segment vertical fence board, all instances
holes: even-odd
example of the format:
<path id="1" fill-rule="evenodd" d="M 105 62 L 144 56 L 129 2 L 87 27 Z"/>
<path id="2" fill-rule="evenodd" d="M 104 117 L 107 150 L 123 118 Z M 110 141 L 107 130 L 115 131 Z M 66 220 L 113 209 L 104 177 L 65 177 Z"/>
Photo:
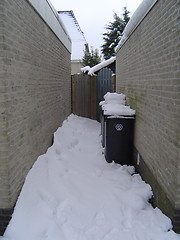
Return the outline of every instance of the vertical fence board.
<path id="1" fill-rule="evenodd" d="M 91 91 L 91 99 L 90 97 L 91 101 L 90 100 L 91 107 L 91 118 L 93 119 L 97 119 L 96 114 L 96 110 L 97 94 L 97 78 L 95 76 L 91 76 L 90 86 L 92 87 L 90 87 Z"/>
<path id="2" fill-rule="evenodd" d="M 106 79 L 102 79 L 101 84 L 98 84 L 97 76 L 92 76 L 80 74 L 76 74 L 71 76 L 72 86 L 72 113 L 73 113 L 80 116 L 89 118 L 94 119 L 98 119 L 97 113 L 98 114 L 97 110 L 99 102 L 98 101 L 98 91 L 103 93 L 103 91 L 108 88 L 113 90 L 111 91 L 115 91 L 115 76 L 112 77 L 112 83 L 111 81 L 107 82 Z M 110 83 L 111 86 L 107 87 Z"/>
<path id="3" fill-rule="evenodd" d="M 116 75 L 114 75 L 116 74 L 112 75 L 112 92 L 115 92 L 116 90 Z"/>

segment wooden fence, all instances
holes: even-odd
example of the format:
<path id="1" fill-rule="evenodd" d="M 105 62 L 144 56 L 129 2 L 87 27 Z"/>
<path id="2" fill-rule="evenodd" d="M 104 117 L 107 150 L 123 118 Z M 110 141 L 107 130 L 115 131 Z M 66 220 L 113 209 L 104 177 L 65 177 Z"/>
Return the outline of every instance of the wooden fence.
<path id="1" fill-rule="evenodd" d="M 98 119 L 98 115 L 97 117 L 98 111 L 97 112 L 98 107 L 97 90 L 97 76 L 92 76 L 80 74 L 76 74 L 71 76 L 72 90 L 72 113 L 76 114 L 76 115 L 93 119 Z M 112 76 L 112 91 L 115 91 L 115 76 Z"/>
<path id="2" fill-rule="evenodd" d="M 96 104 L 97 100 L 96 93 L 96 76 L 92 76 L 80 74 L 75 74 L 77 75 L 72 75 L 72 112 L 77 115 L 84 117 L 90 118 L 92 119 L 96 119 Z"/>

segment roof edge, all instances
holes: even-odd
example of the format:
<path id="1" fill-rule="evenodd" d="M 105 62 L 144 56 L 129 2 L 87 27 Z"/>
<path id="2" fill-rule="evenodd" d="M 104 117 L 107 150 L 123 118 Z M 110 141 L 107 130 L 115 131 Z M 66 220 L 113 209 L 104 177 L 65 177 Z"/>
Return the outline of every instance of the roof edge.
<path id="1" fill-rule="evenodd" d="M 39 1 L 35 0 L 27 0 L 33 7 L 47 24 L 59 39 L 67 49 L 70 53 L 71 51 L 71 40 L 64 25 L 59 17 L 57 12 L 51 3 L 50 0 L 43 0 Z"/>
<path id="2" fill-rule="evenodd" d="M 152 8 L 156 3 L 159 0 L 143 0 L 143 1 L 138 7 L 130 19 L 123 32 L 123 35 L 119 43 L 115 49 L 116 54 L 119 50 L 124 44 L 127 40 L 140 24 L 142 21 L 146 16 Z"/>
<path id="3" fill-rule="evenodd" d="M 84 40 L 86 43 L 87 45 L 87 41 L 84 35 L 84 33 L 81 28 L 77 20 L 73 11 L 74 10 L 61 10 L 56 12 L 61 16 L 61 14 L 65 14 L 63 13 L 71 15 L 72 18 L 74 22 L 76 27 L 77 27 L 77 29 L 82 35 L 84 39 Z"/>

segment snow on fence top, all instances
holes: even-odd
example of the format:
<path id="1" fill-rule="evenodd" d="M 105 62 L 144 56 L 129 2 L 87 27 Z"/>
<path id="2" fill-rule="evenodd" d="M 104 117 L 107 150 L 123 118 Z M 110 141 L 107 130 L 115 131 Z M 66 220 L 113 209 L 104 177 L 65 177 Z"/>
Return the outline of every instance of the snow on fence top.
<path id="1" fill-rule="evenodd" d="M 39 14 L 52 30 L 64 45 L 68 50 L 70 53 L 71 51 L 71 40 L 64 25 L 59 17 L 57 12 L 49 0 L 43 0 L 39 1 L 35 0 L 29 0 L 30 3 Z"/>
<path id="2" fill-rule="evenodd" d="M 102 61 L 102 62 L 96 65 L 91 68 L 88 66 L 81 68 L 82 73 L 83 72 L 87 72 L 88 70 L 88 75 L 95 75 L 95 71 L 96 72 L 101 69 L 107 66 L 112 63 L 116 60 L 116 57 L 111 57 L 110 59 Z"/>
<path id="3" fill-rule="evenodd" d="M 125 96 L 124 94 L 112 93 L 108 92 L 108 93 L 104 95 L 104 97 L 105 101 L 101 101 L 100 104 L 100 105 L 102 108 L 104 115 L 110 115 L 114 117 L 123 116 L 131 116 L 135 115 L 135 110 L 131 109 L 129 106 L 125 106 Z"/>
<path id="4" fill-rule="evenodd" d="M 130 19 L 123 32 L 123 36 L 120 41 L 118 45 L 115 49 L 116 53 L 118 52 L 118 51 L 121 47 L 126 41 L 128 38 L 137 27 L 147 14 L 158 0 L 143 0 L 143 1 L 139 6 Z"/>

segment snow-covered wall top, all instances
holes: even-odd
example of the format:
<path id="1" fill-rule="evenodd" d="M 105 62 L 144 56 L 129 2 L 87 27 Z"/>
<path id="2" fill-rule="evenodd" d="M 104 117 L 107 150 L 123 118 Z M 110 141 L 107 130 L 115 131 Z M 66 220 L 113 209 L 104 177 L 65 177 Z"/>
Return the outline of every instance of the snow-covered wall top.
<path id="1" fill-rule="evenodd" d="M 130 20 L 126 26 L 123 32 L 123 36 L 120 41 L 117 47 L 116 47 L 115 51 L 118 52 L 118 51 L 128 38 L 137 27 L 147 14 L 158 0 L 143 0 L 143 1 L 139 6 L 130 19 Z"/>
<path id="2" fill-rule="evenodd" d="M 54 8 L 49 0 L 43 0 L 39 1 L 35 0 L 29 0 L 29 1 L 31 4 L 40 15 L 43 19 L 49 26 L 56 35 L 68 50 L 71 52 L 71 40 L 67 32 L 65 27 L 59 17 L 57 12 Z"/>
<path id="3" fill-rule="evenodd" d="M 91 68 L 88 66 L 81 68 L 82 73 L 83 72 L 87 72 L 88 70 L 88 75 L 95 75 L 95 71 L 96 72 L 105 67 L 109 65 L 115 61 L 116 59 L 116 57 L 111 57 L 110 59 L 102 61 L 102 62 L 96 65 Z"/>
<path id="4" fill-rule="evenodd" d="M 79 60 L 83 58 L 84 54 L 85 46 L 87 43 L 83 33 L 76 19 L 72 10 L 68 11 L 58 11 L 60 18 L 65 26 L 72 41 L 72 49 L 71 60 Z"/>

